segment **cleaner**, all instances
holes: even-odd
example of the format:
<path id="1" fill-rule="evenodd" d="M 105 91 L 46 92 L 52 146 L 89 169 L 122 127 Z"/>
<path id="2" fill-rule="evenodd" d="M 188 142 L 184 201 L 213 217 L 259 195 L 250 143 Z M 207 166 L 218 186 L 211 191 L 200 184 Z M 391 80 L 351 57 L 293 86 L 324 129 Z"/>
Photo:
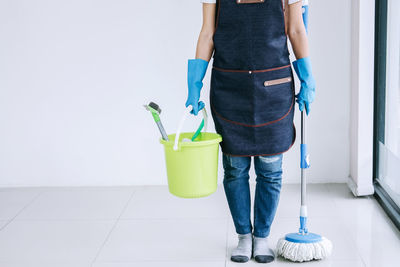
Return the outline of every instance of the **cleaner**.
<path id="1" fill-rule="evenodd" d="M 188 95 L 186 106 L 192 105 L 195 116 L 205 105 L 199 100 L 202 83 L 209 61 L 213 57 L 210 88 L 210 105 L 216 132 L 222 136 L 221 146 L 223 154 L 224 176 L 223 185 L 238 239 L 238 246 L 231 252 L 231 260 L 237 262 L 247 262 L 253 257 L 258 263 L 268 263 L 275 259 L 275 253 L 270 244 L 269 237 L 279 200 L 282 181 L 282 166 L 283 154 L 291 148 L 295 140 L 293 120 L 297 101 L 300 111 L 305 110 L 309 115 L 311 103 L 314 99 L 315 83 L 312 74 L 306 32 L 303 21 L 301 0 L 200 0 L 203 4 L 203 25 L 197 42 L 196 59 L 188 59 Z M 257 177 L 254 204 L 254 228 L 251 219 L 251 199 L 249 184 L 249 171 L 252 160 Z M 287 42 L 289 38 L 297 60 L 293 64 L 297 75 L 302 82 L 299 95 L 295 95 L 294 81 Z"/>

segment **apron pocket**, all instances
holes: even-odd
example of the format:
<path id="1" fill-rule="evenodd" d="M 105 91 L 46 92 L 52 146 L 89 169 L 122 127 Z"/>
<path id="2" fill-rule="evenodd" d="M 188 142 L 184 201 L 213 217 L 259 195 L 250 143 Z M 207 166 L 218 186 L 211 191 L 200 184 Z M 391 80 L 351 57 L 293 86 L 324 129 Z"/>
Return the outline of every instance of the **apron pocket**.
<path id="1" fill-rule="evenodd" d="M 285 78 L 278 79 L 266 81 L 265 80 L 264 85 L 265 87 L 270 86 L 276 85 L 284 83 L 291 82 L 292 80 L 292 78 L 291 77 L 287 77 Z"/>
<path id="2" fill-rule="evenodd" d="M 244 71 L 240 70 L 232 71 L 217 69 L 213 68 L 211 77 L 210 103 L 213 110 L 218 117 L 228 122 L 246 127 L 262 127 L 276 122 L 282 119 L 289 114 L 294 105 L 294 87 L 292 70 L 290 66 L 282 68 L 276 68 L 269 70 Z"/>
<path id="3" fill-rule="evenodd" d="M 243 4 L 258 3 L 262 3 L 266 0 L 236 0 L 236 3 L 239 4 Z"/>

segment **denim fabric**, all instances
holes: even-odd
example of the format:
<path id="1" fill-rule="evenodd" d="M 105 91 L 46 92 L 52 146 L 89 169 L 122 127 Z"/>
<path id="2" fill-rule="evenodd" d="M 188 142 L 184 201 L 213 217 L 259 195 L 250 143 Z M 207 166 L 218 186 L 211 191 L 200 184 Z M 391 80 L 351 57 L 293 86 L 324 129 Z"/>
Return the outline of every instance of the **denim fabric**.
<path id="1" fill-rule="evenodd" d="M 282 0 L 267 0 L 261 3 L 239 4 L 234 0 L 218 0 L 217 6 L 216 29 L 213 37 L 214 49 L 215 49 L 213 66 L 228 69 L 233 69 L 237 70 L 246 69 L 254 70 L 271 68 L 290 64 L 286 33 Z"/>
<path id="2" fill-rule="evenodd" d="M 265 237 L 269 236 L 272 223 L 274 219 L 279 200 L 281 187 L 282 175 L 282 162 L 283 154 L 271 156 L 253 156 L 256 175 L 256 187 L 254 203 L 254 229 L 253 233 L 255 237 Z M 223 183 L 226 196 L 237 234 L 247 234 L 252 232 L 253 228 L 250 217 L 251 211 L 251 203 L 249 183 L 249 171 L 251 163 L 251 157 L 233 157 L 223 153 L 224 178 Z"/>
<path id="3" fill-rule="evenodd" d="M 293 122 L 295 107 L 293 74 L 291 68 L 285 68 L 268 72 L 252 73 L 231 73 L 212 69 L 211 78 L 210 103 L 216 131 L 222 136 L 221 148 L 224 153 L 236 156 L 246 156 L 267 155 L 281 153 L 287 151 L 291 146 L 295 139 L 295 133 Z M 278 79 L 285 77 L 291 77 L 293 81 L 276 85 L 265 87 L 263 81 Z"/>
<path id="4" fill-rule="evenodd" d="M 263 2 L 242 4 L 238 3 L 234 0 L 218 0 L 218 6 L 215 32 L 213 36 L 214 44 L 213 67 L 211 75 L 210 98 L 211 110 L 216 130 L 222 137 L 221 147 L 223 152 L 235 156 L 254 156 L 278 154 L 287 151 L 294 142 L 295 134 L 293 123 L 294 111 L 294 88 L 293 75 L 290 63 L 285 31 L 284 14 L 281 0 L 267 0 Z M 264 82 L 292 77 L 290 81 L 265 87 Z"/>
<path id="5" fill-rule="evenodd" d="M 231 72 L 220 71 L 214 68 L 212 70 L 211 87 L 214 89 L 210 95 L 217 111 L 220 116 L 224 118 L 228 118 L 233 121 L 245 125 L 256 125 L 263 124 L 270 121 L 274 121 L 279 119 L 286 115 L 293 105 L 294 96 L 293 75 L 292 68 L 289 66 L 285 68 L 267 72 L 255 73 L 240 72 L 232 74 Z M 292 82 L 288 82 L 266 87 L 263 82 L 278 79 L 288 77 L 292 78 Z"/>

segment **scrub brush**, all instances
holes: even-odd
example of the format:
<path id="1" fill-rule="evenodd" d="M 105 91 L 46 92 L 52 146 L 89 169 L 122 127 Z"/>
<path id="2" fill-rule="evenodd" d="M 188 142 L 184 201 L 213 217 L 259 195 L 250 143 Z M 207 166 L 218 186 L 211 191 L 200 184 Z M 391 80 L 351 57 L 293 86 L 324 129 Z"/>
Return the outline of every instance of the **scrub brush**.
<path id="1" fill-rule="evenodd" d="M 158 127 L 163 139 L 167 141 L 169 141 L 168 135 L 167 135 L 165 130 L 161 122 L 159 115 L 161 113 L 161 109 L 160 108 L 156 103 L 152 102 L 151 101 L 148 105 L 144 105 L 144 106 L 146 109 L 146 110 L 150 111 Z"/>

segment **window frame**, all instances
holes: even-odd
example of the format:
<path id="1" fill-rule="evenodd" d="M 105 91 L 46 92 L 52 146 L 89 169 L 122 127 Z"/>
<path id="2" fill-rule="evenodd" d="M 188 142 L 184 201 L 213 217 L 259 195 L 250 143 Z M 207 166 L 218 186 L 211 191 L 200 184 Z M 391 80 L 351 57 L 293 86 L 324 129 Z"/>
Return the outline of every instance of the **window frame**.
<path id="1" fill-rule="evenodd" d="M 385 143 L 385 119 L 386 97 L 386 68 L 387 46 L 387 38 L 388 0 L 375 0 L 375 31 L 374 72 L 374 112 L 373 155 L 373 182 L 375 191 L 374 196 L 398 229 L 400 230 L 400 208 L 393 200 L 380 183 L 378 178 L 379 176 L 379 142 Z"/>

